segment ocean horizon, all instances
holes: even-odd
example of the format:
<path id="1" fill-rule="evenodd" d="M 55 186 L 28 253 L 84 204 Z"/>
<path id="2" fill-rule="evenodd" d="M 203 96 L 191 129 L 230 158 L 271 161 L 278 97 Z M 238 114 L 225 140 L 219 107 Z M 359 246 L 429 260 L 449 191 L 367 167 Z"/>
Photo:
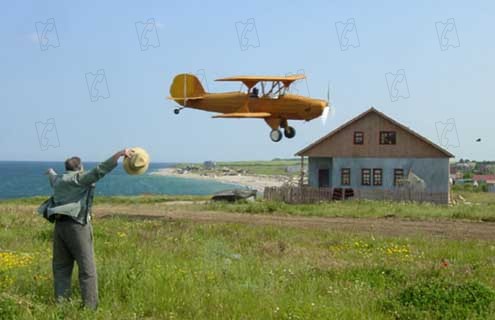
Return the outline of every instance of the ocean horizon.
<path id="1" fill-rule="evenodd" d="M 95 194 L 99 196 L 158 194 L 165 195 L 207 195 L 222 191 L 239 187 L 240 186 L 215 181 L 185 178 L 154 175 L 152 173 L 164 168 L 174 167 L 178 163 L 150 163 L 149 169 L 145 174 L 137 176 L 130 176 L 124 170 L 120 161 L 118 167 L 111 172 L 97 183 Z M 4 199 L 51 195 L 52 191 L 45 173 L 48 168 L 53 168 L 58 174 L 65 171 L 63 161 L 0 161 L 0 199 Z M 85 170 L 91 170 L 100 162 L 90 162 L 84 161 Z"/>

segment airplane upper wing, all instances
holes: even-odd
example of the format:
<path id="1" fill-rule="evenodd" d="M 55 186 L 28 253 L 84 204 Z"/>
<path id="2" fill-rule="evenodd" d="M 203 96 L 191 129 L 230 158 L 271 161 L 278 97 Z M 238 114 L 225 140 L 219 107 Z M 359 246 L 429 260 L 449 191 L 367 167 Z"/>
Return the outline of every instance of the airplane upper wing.
<path id="1" fill-rule="evenodd" d="M 271 116 L 271 114 L 266 112 L 238 112 L 236 113 L 226 113 L 218 115 L 213 116 L 212 118 L 261 118 L 259 119 L 267 118 Z"/>
<path id="2" fill-rule="evenodd" d="M 187 100 L 200 100 L 204 98 L 203 96 L 199 97 L 186 97 L 185 99 Z M 184 100 L 184 99 L 183 97 L 179 98 L 177 97 L 173 97 L 169 96 L 168 98 L 167 96 L 167 99 L 174 100 Z"/>
<path id="3" fill-rule="evenodd" d="M 236 76 L 217 79 L 214 81 L 240 81 L 249 88 L 255 86 L 258 82 L 263 81 L 277 82 L 279 81 L 283 83 L 287 87 L 293 82 L 297 80 L 304 79 L 306 75 L 300 74 L 285 76 Z"/>
<path id="4" fill-rule="evenodd" d="M 242 81 L 246 80 L 267 81 L 293 81 L 303 79 L 305 78 L 305 75 L 301 74 L 295 74 L 297 75 L 283 76 L 237 76 L 222 78 L 217 79 L 214 81 Z"/>

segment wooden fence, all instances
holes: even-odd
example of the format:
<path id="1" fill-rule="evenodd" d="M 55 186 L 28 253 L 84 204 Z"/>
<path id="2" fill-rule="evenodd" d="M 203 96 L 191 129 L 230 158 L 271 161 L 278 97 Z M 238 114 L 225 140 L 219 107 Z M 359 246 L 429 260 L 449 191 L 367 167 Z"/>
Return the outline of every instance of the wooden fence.
<path id="1" fill-rule="evenodd" d="M 357 199 L 382 200 L 401 201 L 431 202 L 441 204 L 449 204 L 449 197 L 448 193 L 432 193 L 421 191 L 405 189 L 387 190 L 371 190 L 361 189 L 339 188 L 318 188 L 306 186 L 301 187 L 297 186 L 288 187 L 284 186 L 282 187 L 268 187 L 264 189 L 264 199 L 289 203 L 317 203 L 323 201 Z"/>

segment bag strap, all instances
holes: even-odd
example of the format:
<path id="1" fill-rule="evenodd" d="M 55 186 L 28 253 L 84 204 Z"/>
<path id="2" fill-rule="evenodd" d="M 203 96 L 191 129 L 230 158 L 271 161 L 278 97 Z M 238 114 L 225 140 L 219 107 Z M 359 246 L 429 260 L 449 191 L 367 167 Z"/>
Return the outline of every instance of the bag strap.
<path id="1" fill-rule="evenodd" d="M 92 184 L 89 188 L 87 192 L 86 201 L 86 212 L 84 220 L 84 223 L 87 224 L 90 219 L 91 221 L 91 211 L 94 198 L 95 186 L 95 184 Z"/>

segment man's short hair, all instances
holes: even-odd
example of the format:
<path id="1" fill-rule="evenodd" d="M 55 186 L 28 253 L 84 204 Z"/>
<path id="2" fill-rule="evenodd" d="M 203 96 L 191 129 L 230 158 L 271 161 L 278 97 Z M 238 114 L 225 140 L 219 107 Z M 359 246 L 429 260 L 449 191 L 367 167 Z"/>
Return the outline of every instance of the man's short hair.
<path id="1" fill-rule="evenodd" d="M 65 169 L 69 171 L 77 171 L 81 170 L 81 159 L 78 157 L 71 157 L 65 161 Z"/>

